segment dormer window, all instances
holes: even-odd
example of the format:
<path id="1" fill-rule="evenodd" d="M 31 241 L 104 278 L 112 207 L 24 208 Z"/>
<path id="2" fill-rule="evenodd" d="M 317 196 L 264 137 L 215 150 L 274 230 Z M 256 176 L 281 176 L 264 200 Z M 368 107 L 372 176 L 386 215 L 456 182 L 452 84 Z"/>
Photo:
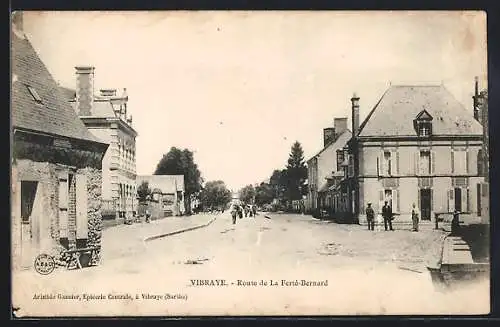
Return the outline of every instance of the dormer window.
<path id="1" fill-rule="evenodd" d="M 41 104 L 43 103 L 42 99 L 37 92 L 32 86 L 26 85 L 27 88 L 33 98 L 37 103 Z"/>
<path id="2" fill-rule="evenodd" d="M 428 137 L 432 135 L 432 123 L 433 117 L 424 109 L 417 115 L 414 121 L 414 127 L 419 137 Z"/>

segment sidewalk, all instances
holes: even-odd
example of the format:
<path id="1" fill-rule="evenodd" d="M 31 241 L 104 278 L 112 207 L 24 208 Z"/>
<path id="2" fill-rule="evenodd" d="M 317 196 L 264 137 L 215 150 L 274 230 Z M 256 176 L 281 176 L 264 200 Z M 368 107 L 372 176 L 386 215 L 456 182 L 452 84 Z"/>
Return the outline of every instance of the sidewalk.
<path id="1" fill-rule="evenodd" d="M 215 220 L 219 216 L 210 214 L 199 214 L 190 216 L 170 217 L 152 221 L 151 223 L 137 223 L 130 225 L 123 224 L 105 229 L 102 233 L 102 260 L 105 261 L 139 253 L 145 249 L 145 242 L 149 239 L 157 238 L 189 231 L 194 229 L 201 228 Z"/>

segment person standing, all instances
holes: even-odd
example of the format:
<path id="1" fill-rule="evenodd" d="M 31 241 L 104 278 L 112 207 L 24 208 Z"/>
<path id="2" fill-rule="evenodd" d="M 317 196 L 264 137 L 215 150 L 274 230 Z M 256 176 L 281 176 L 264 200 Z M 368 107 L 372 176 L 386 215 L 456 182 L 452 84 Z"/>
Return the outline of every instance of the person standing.
<path id="1" fill-rule="evenodd" d="M 385 200 L 384 205 L 382 208 L 382 214 L 384 221 L 384 227 L 386 232 L 388 229 L 392 231 L 394 230 L 392 224 L 392 216 L 393 218 L 392 208 L 388 203 L 388 201 L 386 201 Z"/>
<path id="2" fill-rule="evenodd" d="M 232 205 L 231 213 L 232 219 L 232 224 L 236 224 L 236 219 L 238 211 L 236 205 Z"/>
<path id="3" fill-rule="evenodd" d="M 412 212 L 411 210 L 412 216 L 413 227 L 412 231 L 418 232 L 419 224 L 419 210 L 416 206 L 414 202 L 412 206 Z"/>
<path id="4" fill-rule="evenodd" d="M 375 217 L 374 216 L 375 214 L 373 209 L 371 206 L 371 202 L 368 202 L 366 210 L 365 210 L 367 218 L 368 225 L 368 229 L 373 231 L 374 229 L 374 221 Z"/>

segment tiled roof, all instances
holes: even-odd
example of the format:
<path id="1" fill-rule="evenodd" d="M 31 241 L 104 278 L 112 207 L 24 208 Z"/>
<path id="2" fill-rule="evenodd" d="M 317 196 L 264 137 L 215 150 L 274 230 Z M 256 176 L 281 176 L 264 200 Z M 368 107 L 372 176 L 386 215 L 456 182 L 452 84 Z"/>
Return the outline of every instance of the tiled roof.
<path id="1" fill-rule="evenodd" d="M 413 121 L 419 113 L 425 110 L 433 117 L 432 124 L 432 131 L 433 135 L 449 136 L 454 135 L 482 135 L 482 127 L 473 117 L 472 109 L 468 110 L 454 98 L 452 94 L 442 85 L 437 86 L 392 86 L 387 90 L 379 101 L 368 115 L 364 122 L 360 126 L 359 136 L 415 136 L 416 132 L 414 128 Z"/>
<path id="2" fill-rule="evenodd" d="M 160 189 L 164 194 L 173 193 L 177 191 L 184 191 L 184 175 L 138 175 L 136 179 L 137 181 L 137 185 L 140 185 L 144 181 L 148 182 L 150 189 Z"/>
<path id="3" fill-rule="evenodd" d="M 90 133 L 71 107 L 62 94 L 59 86 L 37 54 L 28 39 L 17 32 L 11 32 L 12 75 L 12 91 L 11 95 L 12 111 L 12 126 L 19 128 L 72 138 L 102 143 Z M 30 92 L 27 86 L 31 87 L 39 97 L 39 102 Z"/>
<path id="4" fill-rule="evenodd" d="M 306 161 L 308 162 L 315 158 L 325 151 L 331 147 L 343 147 L 348 141 L 351 138 L 352 132 L 348 129 L 343 132 L 343 133 L 339 135 L 335 141 L 335 142 L 330 143 L 309 159 Z"/>

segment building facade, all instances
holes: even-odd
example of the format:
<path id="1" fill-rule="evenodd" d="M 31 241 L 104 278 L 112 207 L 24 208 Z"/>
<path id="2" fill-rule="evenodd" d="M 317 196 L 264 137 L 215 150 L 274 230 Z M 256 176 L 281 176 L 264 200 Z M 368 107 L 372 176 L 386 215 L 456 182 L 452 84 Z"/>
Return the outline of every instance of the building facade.
<path id="1" fill-rule="evenodd" d="M 339 172 L 343 173 L 343 169 L 340 168 L 340 164 L 343 162 L 343 158 L 337 155 L 338 151 L 344 148 L 351 137 L 351 132 L 347 128 L 347 118 L 334 118 L 334 127 L 328 127 L 323 130 L 323 149 L 316 154 L 307 161 L 308 175 L 307 179 L 308 187 L 308 193 L 305 202 L 306 206 L 306 210 L 311 212 L 316 215 L 325 210 L 329 214 L 333 214 L 333 202 L 329 190 Z"/>
<path id="2" fill-rule="evenodd" d="M 11 36 L 12 74 L 11 94 L 12 116 L 12 163 L 11 170 L 12 248 L 13 270 L 33 267 L 34 258 L 41 253 L 56 255 L 60 253 L 61 247 L 65 249 L 100 246 L 102 223 L 100 208 L 101 195 L 102 160 L 108 146 L 90 133 L 61 94 L 55 81 L 23 32 L 22 27 L 22 13 L 17 12 L 13 14 L 13 24 Z"/>
<path id="3" fill-rule="evenodd" d="M 117 94 L 117 89 L 101 89 L 99 94 L 94 94 L 94 66 L 76 67 L 76 91 L 71 89 L 63 89 L 64 93 L 78 115 L 89 131 L 99 139 L 109 144 L 109 148 L 103 159 L 103 183 L 102 187 L 103 207 L 103 214 L 105 219 L 112 219 L 129 217 L 135 215 L 137 210 L 136 155 L 136 138 L 138 134 L 132 125 L 133 120 L 127 109 L 128 97 L 125 88 L 121 94 Z"/>
<path id="4" fill-rule="evenodd" d="M 344 212 L 355 222 L 366 223 L 365 207 L 369 201 L 379 215 L 385 200 L 391 205 L 396 216 L 396 221 L 405 222 L 411 221 L 411 210 L 413 202 L 420 208 L 422 221 L 433 221 L 436 213 L 450 215 L 455 210 L 462 212 L 463 219 L 474 221 L 480 219 L 482 202 L 481 189 L 481 170 L 482 126 L 474 119 L 473 112 L 465 109 L 443 85 L 433 86 L 390 86 L 362 123 L 359 125 L 359 96 L 352 96 L 353 136 L 348 143 L 347 152 L 348 157 L 345 175 L 338 192 L 338 196 L 344 198 Z"/>
<path id="5" fill-rule="evenodd" d="M 162 218 L 168 216 L 181 216 L 185 214 L 185 192 L 184 175 L 139 175 L 137 178 L 137 184 L 140 185 L 144 182 L 148 183 L 148 185 L 152 192 L 150 201 L 150 205 L 152 209 L 152 213 L 155 217 L 153 218 Z"/>

